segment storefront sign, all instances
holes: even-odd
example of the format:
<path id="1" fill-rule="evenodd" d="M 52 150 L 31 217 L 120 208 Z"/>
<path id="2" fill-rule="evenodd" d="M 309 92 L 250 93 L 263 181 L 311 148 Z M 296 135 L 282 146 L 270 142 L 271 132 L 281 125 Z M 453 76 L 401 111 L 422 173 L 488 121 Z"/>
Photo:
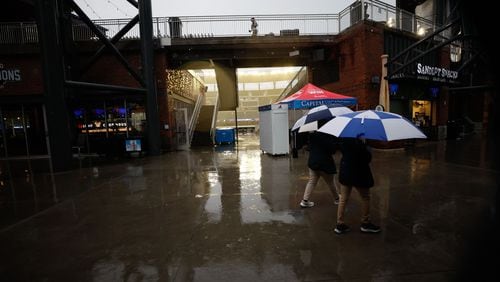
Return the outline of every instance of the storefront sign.
<path id="1" fill-rule="evenodd" d="M 389 85 L 389 94 L 392 95 L 396 95 L 398 91 L 399 88 L 399 84 L 391 83 Z"/>
<path id="2" fill-rule="evenodd" d="M 425 65 L 418 63 L 417 66 L 417 79 L 421 79 L 444 82 L 448 82 L 456 80 L 458 77 L 458 72 L 454 71 L 444 68 Z"/>
<path id="3" fill-rule="evenodd" d="M 92 133 L 97 133 L 114 132 L 118 131 L 119 132 L 126 132 L 127 130 L 127 124 L 126 122 L 108 122 L 107 127 L 105 122 L 98 121 L 94 121 L 87 124 L 79 123 L 78 122 L 77 127 L 81 133 L 87 132 Z M 130 127 L 128 127 L 128 130 L 130 131 L 133 129 Z"/>
<path id="4" fill-rule="evenodd" d="M 6 83 L 9 82 L 16 82 L 21 81 L 21 71 L 18 69 L 10 69 L 4 68 L 4 64 L 0 63 L 0 88 L 3 88 Z"/>

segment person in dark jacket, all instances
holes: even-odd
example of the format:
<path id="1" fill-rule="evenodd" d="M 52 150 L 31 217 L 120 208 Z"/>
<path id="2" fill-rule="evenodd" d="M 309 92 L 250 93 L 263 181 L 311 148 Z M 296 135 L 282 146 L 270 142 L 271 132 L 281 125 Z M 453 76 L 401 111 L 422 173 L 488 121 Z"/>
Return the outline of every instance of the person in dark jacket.
<path id="1" fill-rule="evenodd" d="M 317 184 L 320 177 L 325 181 L 334 196 L 335 205 L 337 204 L 339 198 L 338 193 L 338 189 L 335 184 L 334 177 L 337 171 L 333 156 L 335 153 L 338 142 L 337 141 L 338 138 L 332 135 L 316 131 L 309 134 L 309 156 L 308 160 L 309 174 L 309 179 L 304 192 L 303 199 L 300 203 L 301 208 L 309 208 L 314 206 L 314 202 L 308 200 L 313 190 Z M 319 123 L 317 127 L 321 127 Z"/>
<path id="2" fill-rule="evenodd" d="M 370 166 L 371 158 L 371 153 L 366 145 L 364 140 L 360 138 L 343 138 L 341 145 L 342 156 L 339 171 L 339 181 L 341 185 L 340 194 L 340 199 L 337 214 L 337 223 L 334 230 L 338 235 L 349 231 L 351 229 L 344 222 L 345 209 L 353 187 L 359 192 L 362 200 L 362 214 L 360 231 L 368 233 L 376 233 L 380 232 L 380 227 L 370 222 L 370 188 L 374 186 L 374 181 Z"/>

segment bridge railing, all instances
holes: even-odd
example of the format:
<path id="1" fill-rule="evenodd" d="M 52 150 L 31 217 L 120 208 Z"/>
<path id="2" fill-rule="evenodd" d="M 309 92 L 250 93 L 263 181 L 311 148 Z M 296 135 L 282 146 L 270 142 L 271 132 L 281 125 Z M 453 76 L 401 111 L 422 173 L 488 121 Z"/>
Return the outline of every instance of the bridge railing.
<path id="1" fill-rule="evenodd" d="M 157 30 L 162 31 L 164 36 L 189 38 L 196 37 L 221 37 L 244 36 L 251 36 L 250 21 L 251 15 L 244 15 L 240 16 L 220 16 L 190 17 L 158 18 Z M 269 35 L 277 35 L 298 30 L 299 34 L 305 35 L 320 34 L 337 34 L 339 31 L 338 18 L 338 14 L 309 14 L 307 15 L 265 15 L 255 16 L 258 26 L 258 36 Z M 168 23 L 168 30 L 166 25 L 161 23 Z"/>
<path id="2" fill-rule="evenodd" d="M 158 38 L 194 38 L 251 36 L 250 27 L 250 18 L 254 16 L 258 24 L 258 36 L 305 35 L 336 35 L 361 20 L 366 19 L 384 23 L 389 27 L 415 33 L 421 34 L 435 29 L 432 21 L 396 8 L 378 0 L 365 0 L 363 1 L 356 1 L 337 14 L 298 14 L 262 15 L 185 16 L 173 17 L 156 17 L 152 18 L 153 26 L 153 37 Z M 14 44 L 35 43 L 39 41 L 36 22 L 0 23 L 0 44 Z M 117 34 L 131 19 L 101 19 L 92 21 L 107 37 L 111 38 Z M 75 19 L 72 36 L 75 41 L 81 41 L 98 40 L 97 36 L 84 24 Z M 139 25 L 135 25 L 130 31 L 125 34 L 124 39 L 140 39 Z"/>

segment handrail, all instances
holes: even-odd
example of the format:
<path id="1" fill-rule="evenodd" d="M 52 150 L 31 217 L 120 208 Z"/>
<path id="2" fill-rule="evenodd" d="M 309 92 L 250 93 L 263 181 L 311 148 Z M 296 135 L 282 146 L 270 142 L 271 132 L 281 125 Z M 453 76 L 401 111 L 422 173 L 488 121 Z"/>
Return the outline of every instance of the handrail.
<path id="1" fill-rule="evenodd" d="M 282 92 L 275 101 L 276 102 L 280 101 L 281 100 L 290 94 L 292 90 L 295 86 L 299 85 L 299 87 L 303 86 L 307 83 L 307 79 L 305 82 L 303 81 L 306 76 L 307 73 L 305 69 L 307 67 L 305 66 L 304 65 L 290 81 L 286 87 L 284 88 Z M 306 74 L 304 75 L 303 75 L 299 78 L 300 74 Z"/>
<path id="2" fill-rule="evenodd" d="M 191 144 L 197 122 L 198 120 L 202 105 L 203 105 L 205 100 L 205 96 L 204 93 L 200 93 L 197 98 L 189 124 L 188 129 L 189 145 Z"/>
<path id="3" fill-rule="evenodd" d="M 210 136 L 213 144 L 215 144 L 215 136 L 216 126 L 218 115 L 219 108 L 220 106 L 220 102 L 219 95 L 217 94 L 215 103 L 214 107 L 214 111 L 212 117 L 211 127 L 210 132 Z"/>
<path id="4" fill-rule="evenodd" d="M 431 20 L 420 17 L 377 0 L 364 0 L 363 2 L 366 6 L 366 18 L 361 17 L 361 1 L 356 1 L 338 13 L 328 14 L 290 14 L 268 15 L 237 15 L 203 16 L 157 17 L 152 18 L 154 38 L 161 38 L 167 37 L 176 38 L 204 38 L 242 36 L 250 36 L 250 18 L 255 17 L 259 25 L 258 36 L 270 35 L 275 36 L 281 36 L 281 31 L 288 30 L 299 30 L 299 35 L 323 35 L 338 34 L 359 21 L 365 19 L 373 21 L 386 23 L 395 22 L 393 28 L 417 33 L 419 27 L 424 27 L 428 30 L 435 30 L 435 26 Z M 36 22 L 6 22 L 0 24 L 0 44 L 26 44 L 39 42 Z M 127 19 L 101 19 L 92 21 L 97 28 L 109 38 L 114 36 L 131 21 Z M 72 34 L 74 41 L 97 41 L 98 38 L 89 27 L 77 19 L 73 19 Z M 135 24 L 121 39 L 140 39 L 139 26 Z"/>

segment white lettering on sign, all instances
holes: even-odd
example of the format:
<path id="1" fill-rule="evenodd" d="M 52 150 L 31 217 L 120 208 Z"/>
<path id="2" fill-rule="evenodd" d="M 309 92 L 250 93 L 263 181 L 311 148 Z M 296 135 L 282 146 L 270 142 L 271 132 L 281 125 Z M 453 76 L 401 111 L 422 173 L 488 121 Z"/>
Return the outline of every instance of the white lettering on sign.
<path id="1" fill-rule="evenodd" d="M 19 69 L 8 69 L 4 68 L 4 64 L 0 62 L 0 89 L 5 87 L 6 83 L 8 82 L 17 81 L 21 81 L 21 73 Z"/>
<path id="2" fill-rule="evenodd" d="M 0 69 L 0 80 L 5 81 L 21 81 L 20 69 Z"/>
<path id="3" fill-rule="evenodd" d="M 445 68 L 435 67 L 431 66 L 423 65 L 419 62 L 417 65 L 417 73 L 421 75 L 426 75 L 440 78 L 453 79 L 457 79 L 458 77 L 458 72 L 456 71 L 449 70 Z"/>

